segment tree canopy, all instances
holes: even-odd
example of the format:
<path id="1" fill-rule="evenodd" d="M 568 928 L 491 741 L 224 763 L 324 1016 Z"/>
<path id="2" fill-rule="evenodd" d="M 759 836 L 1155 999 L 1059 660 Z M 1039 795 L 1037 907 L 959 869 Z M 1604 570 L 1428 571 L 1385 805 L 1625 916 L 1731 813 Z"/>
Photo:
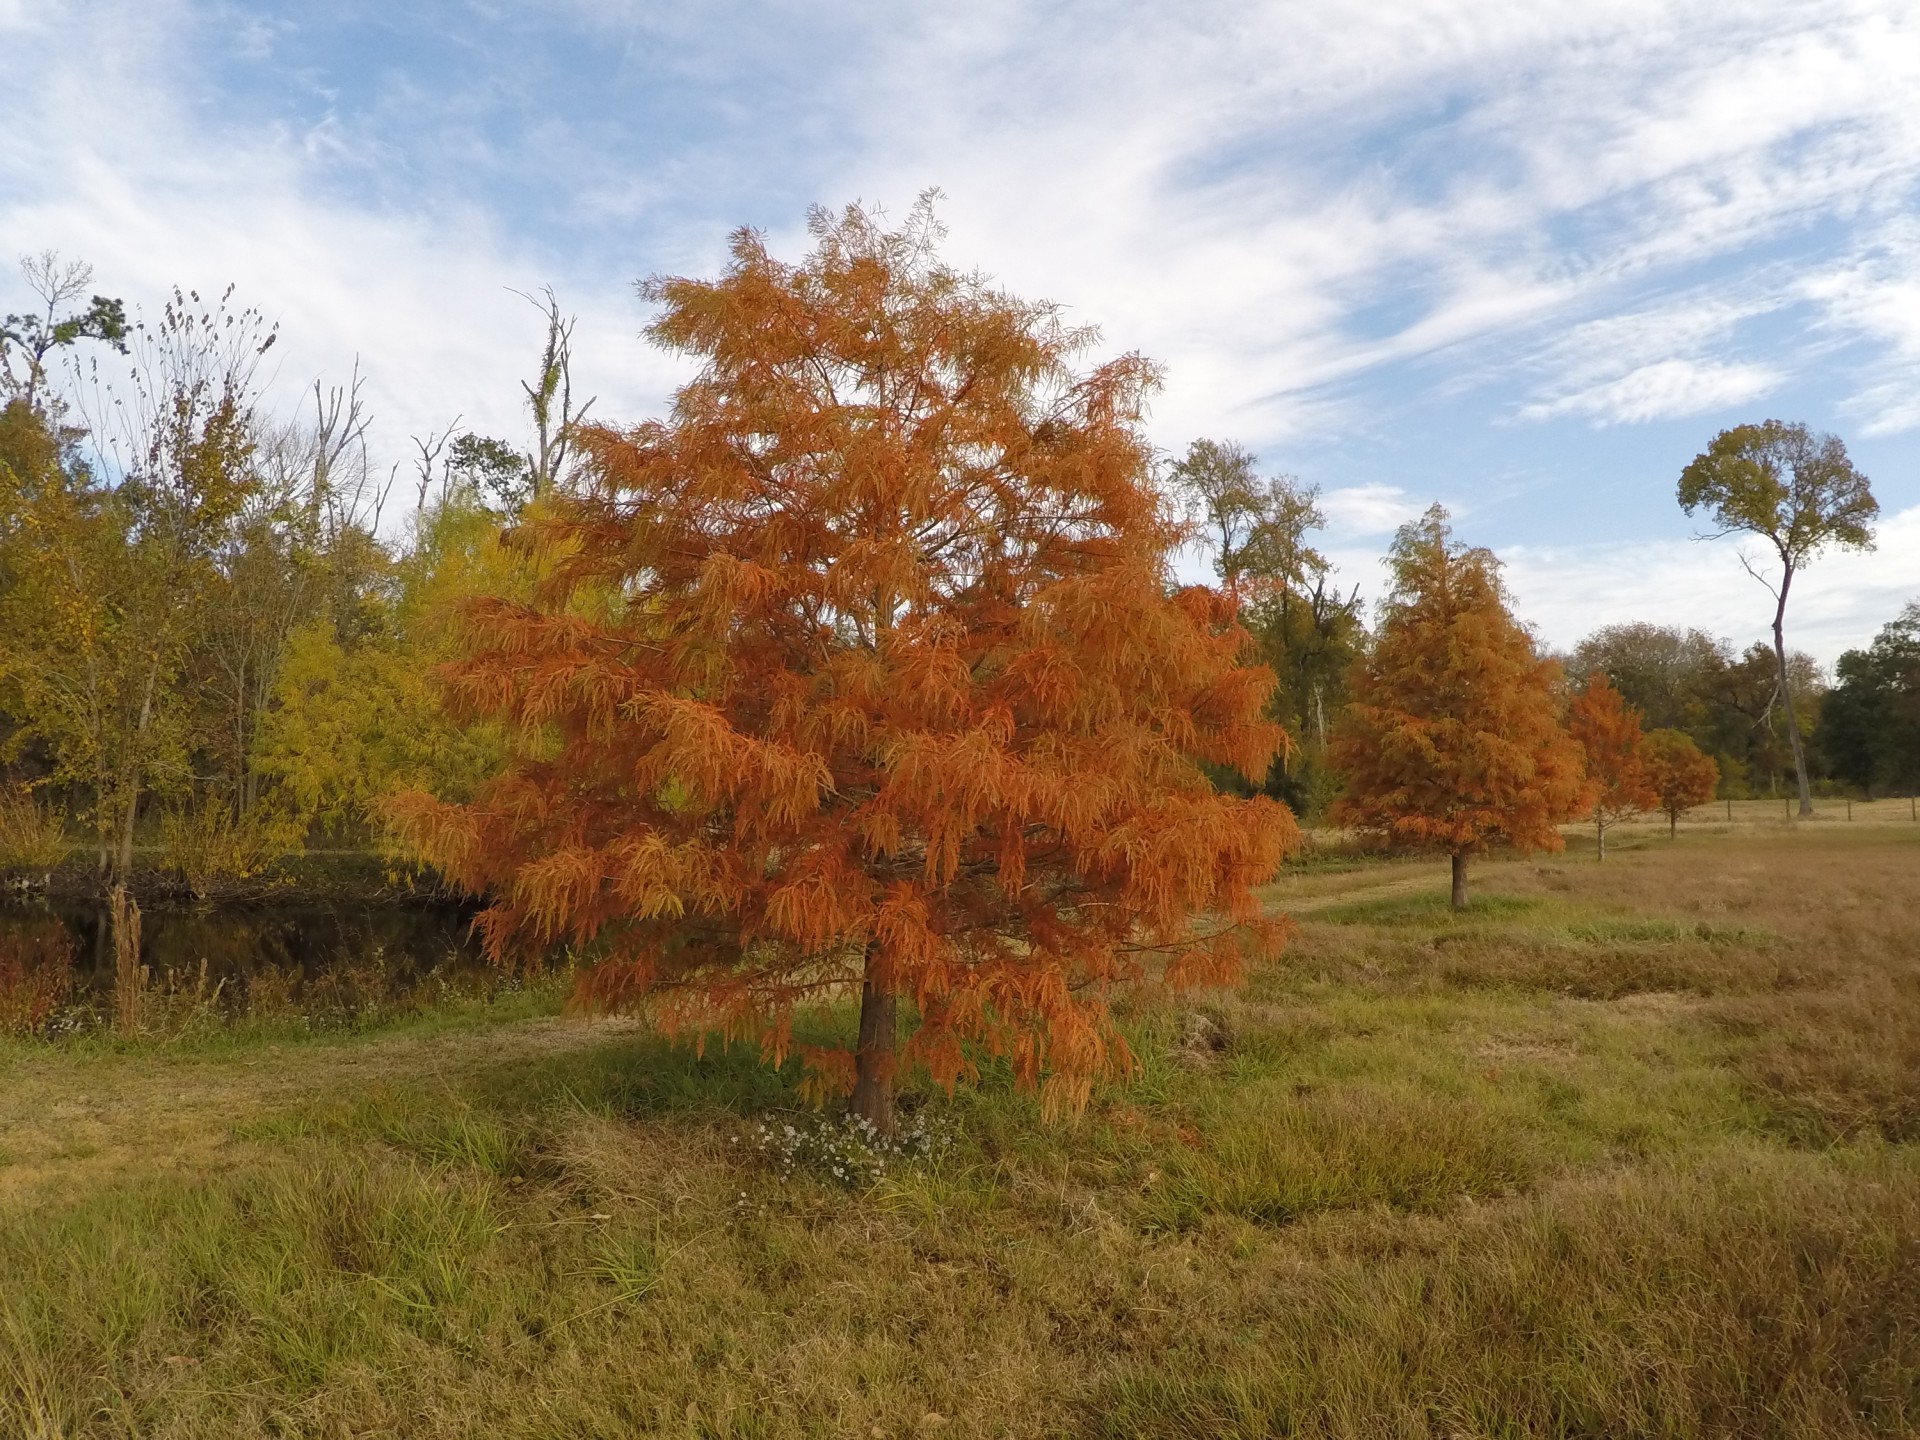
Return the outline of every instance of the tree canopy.
<path id="1" fill-rule="evenodd" d="M 458 882 L 492 898 L 481 924 L 495 953 L 567 940 L 593 959 L 582 992 L 596 1006 L 647 1006 L 670 1028 L 756 1039 L 774 1062 L 793 1051 L 795 1007 L 850 986 L 863 995 L 856 1046 L 797 1046 L 817 1094 L 852 1091 L 856 1111 L 884 1130 L 902 1059 L 950 1086 L 984 1053 L 1000 1055 L 1055 1108 L 1082 1104 L 1095 1077 L 1130 1063 L 1104 1000 L 1157 956 L 1172 984 L 1225 981 L 1279 939 L 1253 895 L 1297 837 L 1283 806 L 1218 793 L 1201 768 L 1210 761 L 1259 778 L 1285 737 L 1263 713 L 1272 673 L 1240 663 L 1247 636 L 1217 592 L 1168 588 L 1175 526 L 1156 492 L 1138 417 L 1157 372 L 1137 355 L 1073 369 L 1095 336 L 940 263 L 926 203 L 895 232 L 856 209 L 811 217 L 815 249 L 798 265 L 776 260 L 755 232 L 738 232 L 721 278 L 652 280 L 652 339 L 701 363 L 664 421 L 582 431 L 580 486 L 522 527 L 521 541 L 555 558 L 533 603 L 475 600 L 467 611 L 469 652 L 448 670 L 449 692 L 468 715 L 500 718 L 520 739 L 505 772 L 462 806 L 413 793 L 394 812 L 410 837 Z M 918 1019 L 902 1055 L 896 1048 L 896 1003 L 904 996 Z"/>
<path id="2" fill-rule="evenodd" d="M 1867 649 L 1845 651 L 1836 665 L 1836 683 L 1822 711 L 1821 735 L 1837 775 L 1871 790 L 1920 790 L 1920 601 L 1914 601 L 1881 630 Z"/>

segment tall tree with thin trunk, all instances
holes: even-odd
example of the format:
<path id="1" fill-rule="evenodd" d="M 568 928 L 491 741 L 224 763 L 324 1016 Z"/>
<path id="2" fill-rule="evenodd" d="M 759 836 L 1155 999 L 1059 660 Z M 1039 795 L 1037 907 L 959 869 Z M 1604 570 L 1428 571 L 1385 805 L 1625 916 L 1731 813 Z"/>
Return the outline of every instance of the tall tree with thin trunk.
<path id="1" fill-rule="evenodd" d="M 216 588 L 220 553 L 234 524 L 258 491 L 255 371 L 278 334 L 251 308 L 232 310 L 231 287 L 213 303 L 176 289 L 156 324 L 135 326 L 133 378 L 111 412 L 122 417 L 117 426 L 95 426 L 121 473 L 112 495 L 124 529 L 118 568 L 100 587 L 99 601 L 118 612 L 118 709 L 107 776 L 115 838 L 112 874 L 123 885 L 131 870 L 137 819 L 145 793 L 163 781 L 178 789 L 186 779 L 182 732 L 193 697 L 175 684 Z"/>
<path id="2" fill-rule="evenodd" d="M 1722 431 L 1684 470 L 1677 487 L 1677 500 L 1689 516 L 1704 509 L 1718 528 L 1708 539 L 1741 532 L 1762 538 L 1773 547 L 1781 570 L 1777 585 L 1742 557 L 1746 570 L 1767 587 L 1776 600 L 1772 627 L 1778 686 L 1797 778 L 1800 815 L 1812 815 L 1809 778 L 1789 673 L 1783 626 L 1792 582 L 1797 572 L 1824 548 L 1871 549 L 1878 507 L 1866 477 L 1857 471 L 1838 437 L 1812 431 L 1805 425 L 1770 420 Z"/>
<path id="3" fill-rule="evenodd" d="M 1466 908 L 1468 858 L 1494 844 L 1556 851 L 1564 845 L 1556 825 L 1583 810 L 1589 793 L 1579 748 L 1560 724 L 1559 666 L 1539 654 L 1529 633 L 1511 616 L 1492 552 L 1455 544 L 1441 506 L 1399 530 L 1389 558 L 1394 580 L 1372 649 L 1355 668 L 1349 703 L 1335 732 L 1332 760 L 1348 779 L 1333 818 L 1396 846 L 1447 853 L 1452 859 L 1451 904 Z"/>
<path id="4" fill-rule="evenodd" d="M 1272 673 L 1239 663 L 1247 639 L 1220 594 L 1169 583 L 1178 528 L 1162 508 L 1138 419 L 1156 370 L 1136 355 L 1074 369 L 1094 335 L 936 260 L 937 228 L 925 200 L 898 232 L 857 211 L 812 216 L 816 249 L 799 265 L 775 260 L 756 233 L 739 231 L 721 278 L 650 281 L 654 340 L 701 363 L 664 422 L 583 430 L 577 481 L 549 494 L 517 532 L 555 565 L 531 604 L 478 600 L 467 611 L 470 651 L 446 677 L 465 714 L 507 721 L 523 750 L 465 806 L 410 793 L 392 807 L 401 831 L 458 882 L 491 898 L 480 925 L 495 956 L 565 939 L 595 960 L 581 984 L 591 1005 L 647 1008 L 670 1030 L 755 1039 L 772 1062 L 792 1052 L 795 1007 L 857 993 L 861 1012 L 853 1048 L 797 1046 L 814 1095 L 850 1094 L 855 1113 L 887 1132 L 900 1067 L 916 1063 L 947 1087 L 996 1054 L 1054 1110 L 1082 1105 L 1095 1078 L 1131 1063 L 1105 997 L 1149 965 L 1173 984 L 1224 982 L 1279 939 L 1253 893 L 1298 837 L 1285 807 L 1216 792 L 1203 761 L 1262 776 L 1283 735 L 1262 713 Z"/>
<path id="5" fill-rule="evenodd" d="M 1658 798 L 1649 786 L 1643 759 L 1640 714 L 1627 704 L 1602 673 L 1594 673 L 1569 706 L 1568 730 L 1584 753 L 1591 794 L 1590 814 L 1595 827 L 1597 860 L 1605 860 L 1605 832 L 1612 825 L 1653 807 Z"/>

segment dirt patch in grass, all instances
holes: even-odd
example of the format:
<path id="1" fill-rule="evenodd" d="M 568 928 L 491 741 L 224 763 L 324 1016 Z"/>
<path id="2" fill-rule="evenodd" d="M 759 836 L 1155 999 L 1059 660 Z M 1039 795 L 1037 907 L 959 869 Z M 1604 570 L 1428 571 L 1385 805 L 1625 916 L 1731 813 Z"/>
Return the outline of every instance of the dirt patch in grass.
<path id="1" fill-rule="evenodd" d="M 635 1022 L 625 1019 L 591 1021 L 560 1017 L 465 1029 L 324 1039 L 301 1043 L 193 1047 L 96 1045 L 66 1050 L 12 1043 L 0 1057 L 6 1071 L 0 1106 L 0 1204 L 22 1205 L 38 1198 L 76 1193 L 126 1177 L 169 1171 L 191 1174 L 231 1163 L 231 1149 L 260 1117 L 318 1095 L 361 1092 L 400 1075 L 413 1087 L 453 1086 L 490 1067 L 598 1049 L 605 1041 L 635 1033 Z"/>

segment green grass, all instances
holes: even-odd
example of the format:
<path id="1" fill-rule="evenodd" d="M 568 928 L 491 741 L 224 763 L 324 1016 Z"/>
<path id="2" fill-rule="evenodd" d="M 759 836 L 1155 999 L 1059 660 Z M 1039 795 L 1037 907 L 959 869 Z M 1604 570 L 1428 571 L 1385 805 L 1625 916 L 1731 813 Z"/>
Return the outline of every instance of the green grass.
<path id="1" fill-rule="evenodd" d="M 805 1167 L 790 1177 L 756 1142 L 761 1123 L 800 1123 L 795 1077 L 718 1046 L 697 1059 L 633 1027 L 474 1004 L 320 1039 L 268 1032 L 123 1044 L 7 1045 L 0 1057 L 0 1436 L 842 1436 L 1864 1436 L 1920 1433 L 1920 920 L 1910 902 L 1915 847 L 1891 829 L 1772 837 L 1692 837 L 1590 862 L 1481 866 L 1471 913 L 1444 909 L 1444 866 L 1319 867 L 1282 878 L 1272 898 L 1301 917 L 1288 958 L 1231 995 L 1131 1000 L 1121 1017 L 1142 1065 L 1071 1124 L 1046 1124 L 997 1066 L 956 1097 L 910 1096 L 951 1140 L 931 1157 L 851 1188 Z"/>

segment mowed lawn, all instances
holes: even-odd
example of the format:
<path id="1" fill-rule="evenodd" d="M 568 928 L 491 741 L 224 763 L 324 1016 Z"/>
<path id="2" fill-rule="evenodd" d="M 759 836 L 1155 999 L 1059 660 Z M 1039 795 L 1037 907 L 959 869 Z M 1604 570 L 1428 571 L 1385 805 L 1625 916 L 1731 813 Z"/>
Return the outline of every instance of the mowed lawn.
<path id="1" fill-rule="evenodd" d="M 1142 997 L 1125 1016 L 1142 1068 L 1072 1123 L 1049 1124 L 993 1070 L 957 1097 L 923 1096 L 919 1117 L 950 1140 L 935 1158 L 850 1187 L 764 1150 L 758 1127 L 796 1122 L 792 1082 L 737 1052 L 692 1057 L 623 1022 L 581 1023 L 530 1003 L 448 1012 L 370 1033 L 0 1047 L 0 1436 L 72 1436 L 1861 1436 L 1920 1432 L 1920 824 L 1795 824 L 1641 829 L 1569 855 L 1479 865 L 1472 914 L 1447 913 L 1443 862 L 1306 863 L 1270 892 L 1300 927 L 1285 959 L 1232 996 Z"/>

